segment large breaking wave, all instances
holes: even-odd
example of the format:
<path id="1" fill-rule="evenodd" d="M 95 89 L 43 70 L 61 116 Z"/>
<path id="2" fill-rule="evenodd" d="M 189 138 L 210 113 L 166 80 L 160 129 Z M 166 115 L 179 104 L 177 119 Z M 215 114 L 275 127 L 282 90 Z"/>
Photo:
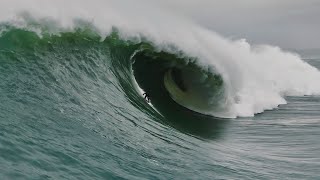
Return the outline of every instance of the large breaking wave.
<path id="1" fill-rule="evenodd" d="M 295 95 L 313 95 L 320 94 L 320 71 L 305 62 L 296 54 L 283 51 L 279 48 L 266 45 L 250 45 L 244 40 L 233 40 L 227 39 L 186 19 L 152 6 L 146 5 L 133 9 L 137 5 L 129 0 L 126 7 L 115 1 L 94 1 L 89 4 L 85 1 L 68 2 L 60 1 L 34 1 L 30 0 L 21 2 L 15 1 L 0 1 L 1 13 L 0 18 L 1 28 L 0 46 L 2 57 L 9 58 L 11 53 L 18 57 L 20 51 L 25 53 L 27 51 L 38 58 L 50 54 L 57 57 L 64 56 L 76 57 L 79 61 L 77 65 L 81 70 L 81 61 L 90 61 L 94 64 L 98 65 L 101 59 L 96 58 L 108 59 L 107 65 L 85 70 L 94 79 L 98 77 L 97 73 L 101 73 L 103 69 L 110 70 L 114 73 L 106 73 L 110 79 L 116 78 L 119 85 L 112 84 L 117 87 L 135 103 L 142 100 L 140 88 L 148 93 L 155 108 L 162 109 L 166 107 L 160 99 L 166 97 L 160 93 L 164 93 L 182 107 L 203 114 L 219 117 L 233 118 L 253 115 L 286 103 L 285 97 Z M 74 53 L 70 55 L 61 52 L 60 45 Z M 68 69 L 77 77 L 81 77 L 81 72 Z M 82 47 L 81 51 L 72 50 Z M 73 3 L 82 4 L 74 7 Z M 85 54 L 92 51 L 93 55 Z"/>

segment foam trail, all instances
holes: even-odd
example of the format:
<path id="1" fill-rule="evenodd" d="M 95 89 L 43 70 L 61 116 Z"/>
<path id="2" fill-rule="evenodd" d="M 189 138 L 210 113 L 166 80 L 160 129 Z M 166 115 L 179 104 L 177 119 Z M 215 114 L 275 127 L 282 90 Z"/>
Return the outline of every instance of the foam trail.
<path id="1" fill-rule="evenodd" d="M 206 67 L 210 66 L 223 77 L 226 87 L 227 100 L 219 105 L 225 109 L 218 115 L 225 117 L 252 116 L 267 109 L 271 109 L 286 103 L 284 96 L 289 95 L 315 95 L 320 94 L 320 73 L 317 69 L 302 61 L 298 55 L 283 51 L 279 48 L 265 45 L 252 46 L 244 40 L 229 40 L 192 22 L 187 18 L 178 13 L 170 12 L 166 9 L 162 9 L 154 2 L 142 0 L 132 1 L 127 0 L 117 1 L 110 1 L 94 0 L 90 1 L 80 0 L 75 1 L 53 0 L 2 0 L 0 4 L 0 23 L 36 31 L 40 35 L 44 30 L 50 33 L 58 33 L 62 31 L 71 31 L 80 26 L 87 24 L 104 38 L 116 27 L 120 32 L 121 38 L 139 41 L 144 38 L 152 42 L 158 49 L 173 52 L 177 49 L 192 57 L 196 57 L 200 66 Z M 176 49 L 171 49 L 173 44 Z"/>

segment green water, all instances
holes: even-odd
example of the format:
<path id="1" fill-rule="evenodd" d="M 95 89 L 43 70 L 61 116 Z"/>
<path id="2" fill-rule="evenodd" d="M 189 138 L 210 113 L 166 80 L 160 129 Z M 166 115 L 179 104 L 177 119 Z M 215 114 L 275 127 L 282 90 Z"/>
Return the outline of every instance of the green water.
<path id="1" fill-rule="evenodd" d="M 156 53 L 152 56 L 142 53 L 132 58 L 132 54 L 138 49 L 146 47 L 143 43 L 136 44 L 119 40 L 116 35 L 110 36 L 103 41 L 98 37 L 88 32 L 65 33 L 60 36 L 46 36 L 39 38 L 36 34 L 21 30 L 13 29 L 0 36 L 0 179 L 319 179 L 320 159 L 320 96 L 287 97 L 288 104 L 280 106 L 276 109 L 259 114 L 252 118 L 220 119 L 193 112 L 175 103 L 165 89 L 162 82 L 163 75 L 173 64 L 168 59 L 174 58 L 177 64 L 182 62 L 181 58 L 165 53 Z M 144 91 L 148 92 L 153 107 L 145 101 L 135 86 L 135 80 Z M 320 68 L 320 60 L 312 59 L 307 62 L 316 67 Z M 154 60 L 158 58 L 164 60 L 160 63 Z"/>

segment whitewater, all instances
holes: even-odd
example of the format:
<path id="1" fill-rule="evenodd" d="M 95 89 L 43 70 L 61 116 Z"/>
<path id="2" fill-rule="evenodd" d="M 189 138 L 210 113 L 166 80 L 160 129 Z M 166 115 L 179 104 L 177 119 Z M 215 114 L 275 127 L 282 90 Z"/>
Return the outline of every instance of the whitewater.
<path id="1" fill-rule="evenodd" d="M 205 69 L 210 67 L 223 78 L 226 88 L 225 97 L 219 105 L 222 112 L 206 112 L 207 114 L 225 117 L 252 116 L 265 110 L 269 110 L 286 103 L 285 96 L 315 95 L 320 93 L 320 72 L 315 68 L 300 59 L 298 54 L 283 51 L 278 47 L 263 45 L 250 45 L 245 39 L 233 40 L 223 37 L 211 30 L 205 28 L 178 14 L 157 8 L 157 3 L 148 3 L 142 0 L 137 6 L 137 2 L 127 1 L 123 7 L 124 2 L 112 1 L 93 1 L 89 3 L 85 1 L 77 1 L 77 7 L 74 1 L 35 1 L 30 0 L 21 2 L 21 1 L 0 1 L 1 10 L 0 23 L 35 32 L 41 37 L 44 34 L 58 34 L 62 32 L 72 32 L 79 28 L 89 28 L 99 34 L 102 40 L 111 34 L 115 29 L 119 31 L 121 39 L 138 43 L 146 40 L 156 47 L 156 51 L 164 51 L 176 54 L 180 52 L 189 57 L 196 57 L 196 63 Z"/>
<path id="2" fill-rule="evenodd" d="M 222 2 L 204 0 L 195 2 L 179 0 L 170 1 L 144 0 L 68 0 L 0 0 L 0 179 L 192 179 L 319 179 L 320 159 L 319 153 L 320 145 L 320 56 L 319 49 L 293 52 L 273 45 L 251 43 L 252 39 L 245 39 L 230 37 L 212 26 L 209 20 L 201 21 L 188 12 L 204 14 L 205 9 L 214 11 L 213 21 L 221 20 L 232 27 L 241 26 L 229 20 L 238 15 L 239 9 L 231 0 Z M 272 12 L 276 6 L 288 6 L 280 9 L 298 8 L 308 2 L 270 1 L 254 1 L 256 7 L 240 2 L 242 9 L 260 7 L 248 12 L 250 16 L 255 13 Z M 293 17 L 285 11 L 280 11 L 284 16 Z M 262 17 L 257 14 L 254 25 Z M 228 18 L 224 18 L 226 13 L 234 13 Z M 144 92 L 150 99 L 149 103 L 144 97 Z M 189 10 L 184 8 L 184 3 L 189 4 Z M 248 34 L 259 30 L 251 29 Z M 237 33 L 240 28 L 232 30 Z"/>

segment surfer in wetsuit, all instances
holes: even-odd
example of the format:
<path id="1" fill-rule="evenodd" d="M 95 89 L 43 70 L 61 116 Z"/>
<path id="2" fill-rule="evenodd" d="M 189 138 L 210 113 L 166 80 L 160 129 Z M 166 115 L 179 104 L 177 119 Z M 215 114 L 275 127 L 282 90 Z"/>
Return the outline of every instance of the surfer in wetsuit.
<path id="1" fill-rule="evenodd" d="M 145 99 L 148 103 L 150 103 L 150 99 L 148 94 L 147 93 L 143 93 L 143 95 Z"/>

